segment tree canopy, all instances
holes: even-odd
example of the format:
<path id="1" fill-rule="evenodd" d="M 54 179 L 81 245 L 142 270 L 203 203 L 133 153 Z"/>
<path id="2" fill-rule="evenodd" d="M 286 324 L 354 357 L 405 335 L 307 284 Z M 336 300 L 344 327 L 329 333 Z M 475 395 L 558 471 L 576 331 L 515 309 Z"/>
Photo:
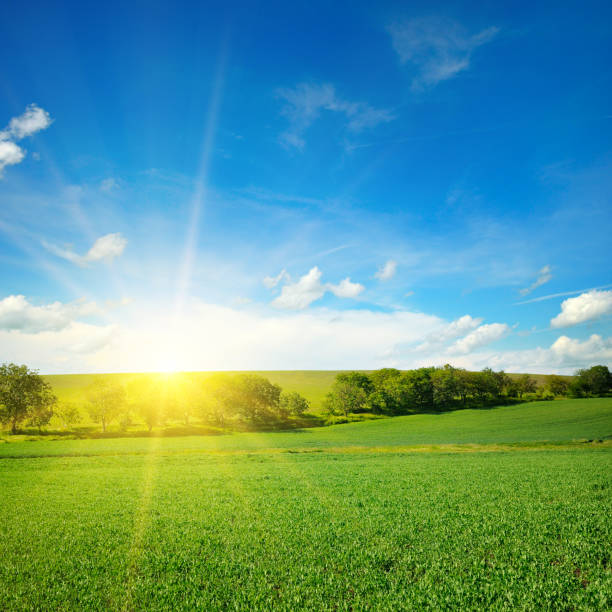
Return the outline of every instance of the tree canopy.
<path id="1" fill-rule="evenodd" d="M 12 433 L 16 433 L 19 425 L 26 419 L 33 425 L 40 428 L 48 423 L 53 414 L 53 407 L 57 400 L 52 391 L 51 387 L 37 371 L 31 370 L 25 365 L 19 365 L 12 363 L 0 365 L 0 421 L 4 424 L 10 424 Z"/>

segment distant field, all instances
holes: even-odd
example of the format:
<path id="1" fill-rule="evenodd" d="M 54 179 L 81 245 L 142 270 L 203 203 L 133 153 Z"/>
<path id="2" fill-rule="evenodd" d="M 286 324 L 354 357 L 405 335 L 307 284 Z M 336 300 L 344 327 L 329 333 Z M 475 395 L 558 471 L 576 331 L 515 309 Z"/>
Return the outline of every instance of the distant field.
<path id="1" fill-rule="evenodd" d="M 316 414 L 321 414 L 325 396 L 330 390 L 336 376 L 341 371 L 294 370 L 296 371 L 254 371 L 249 373 L 257 374 L 268 378 L 274 383 L 279 384 L 285 391 L 297 391 L 309 400 L 311 404 L 311 411 Z M 98 375 L 86 374 L 78 374 L 76 375 L 49 375 L 45 377 L 53 387 L 58 397 L 63 400 L 84 404 L 86 401 L 85 390 Z M 138 374 L 105 374 L 100 376 L 112 378 L 119 381 L 126 381 Z M 539 385 L 544 385 L 549 377 L 545 375 L 531 375 L 537 380 Z M 208 372 L 197 373 L 204 378 L 212 374 Z M 521 376 L 518 374 L 510 374 L 511 377 Z M 232 375 L 238 372 L 227 372 Z"/>
<path id="2" fill-rule="evenodd" d="M 531 403 L 485 410 L 468 410 L 438 415 L 418 415 L 284 433 L 238 434 L 208 437 L 45 441 L 0 443 L 0 609 L 182 610 L 203 609 L 271 610 L 576 609 L 609 609 L 612 604 L 612 569 L 610 553 L 612 534 L 612 398 Z"/>

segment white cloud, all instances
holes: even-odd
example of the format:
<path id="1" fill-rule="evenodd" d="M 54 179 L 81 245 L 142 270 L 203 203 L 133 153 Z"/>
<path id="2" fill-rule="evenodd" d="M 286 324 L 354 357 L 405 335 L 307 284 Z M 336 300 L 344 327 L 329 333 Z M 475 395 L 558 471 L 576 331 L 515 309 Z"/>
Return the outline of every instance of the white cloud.
<path id="1" fill-rule="evenodd" d="M 325 288 L 320 281 L 322 273 L 316 265 L 307 274 L 303 276 L 295 283 L 283 286 L 281 293 L 272 303 L 275 307 L 286 309 L 299 310 L 306 308 L 313 302 L 324 296 Z"/>
<path id="2" fill-rule="evenodd" d="M 499 30 L 495 27 L 490 27 L 474 35 L 469 35 L 463 26 L 452 20 L 433 18 L 419 18 L 393 23 L 389 28 L 393 46 L 402 64 L 411 63 L 415 66 L 418 72 L 412 83 L 413 89 L 421 89 L 451 78 L 469 67 L 472 53 L 480 46 L 492 40 Z"/>
<path id="3" fill-rule="evenodd" d="M 551 327 L 556 328 L 571 326 L 584 322 L 598 319 L 601 317 L 612 313 L 612 291 L 604 291 L 592 290 L 576 297 L 564 300 L 561 305 L 561 312 L 551 320 Z"/>
<path id="4" fill-rule="evenodd" d="M 38 368 L 47 373 L 56 372 L 152 371 L 168 365 L 184 370 L 299 369 L 374 369 L 382 367 L 410 368 L 448 363 L 474 370 L 488 366 L 509 371 L 572 373 L 576 368 L 601 363 L 612 364 L 612 339 L 594 335 L 585 340 L 560 337 L 548 347 L 516 351 L 477 350 L 450 354 L 445 348 L 424 353 L 413 348 L 446 329 L 446 338 L 468 331 L 479 320 L 467 315 L 451 322 L 426 314 L 407 311 L 377 312 L 366 310 L 339 310 L 319 308 L 299 312 L 275 313 L 254 305 L 233 308 L 205 303 L 199 300 L 188 300 L 181 319 L 172 321 L 172 305 L 156 303 L 154 311 L 150 302 L 136 302 L 129 308 L 111 311 L 116 323 L 96 326 L 78 319 L 98 312 L 95 304 L 80 302 L 35 306 L 22 296 L 11 296 L 0 303 L 0 345 L 3 358 Z M 482 343 L 470 342 L 470 349 L 478 348 Z"/>
<path id="5" fill-rule="evenodd" d="M 357 283 L 353 283 L 348 277 L 336 285 L 329 283 L 325 284 L 321 283 L 322 272 L 316 265 L 306 274 L 300 278 L 297 282 L 284 285 L 280 295 L 271 304 L 278 308 L 293 310 L 301 310 L 307 308 L 310 304 L 319 299 L 328 291 L 341 298 L 356 298 L 364 289 L 363 285 Z"/>
<path id="6" fill-rule="evenodd" d="M 75 322 L 61 331 L 36 334 L 0 331 L 0 345 L 11 360 L 22 362 L 46 372 L 123 371 L 154 371 L 171 364 L 174 368 L 184 370 L 303 369 L 377 368 L 395 364 L 395 348 L 398 343 L 413 344 L 441 323 L 437 317 L 404 311 L 388 313 L 363 310 L 345 310 L 313 309 L 309 311 L 285 313 L 263 312 L 257 307 L 226 307 L 190 300 L 185 306 L 183 317 L 173 325 L 168 316 L 171 306 L 158 305 L 158 312 L 151 312 L 151 304 L 136 303 L 132 316 L 126 312 L 122 324 L 98 326 Z"/>
<path id="7" fill-rule="evenodd" d="M 0 330 L 16 330 L 26 333 L 35 333 L 43 331 L 59 331 L 65 329 L 76 319 L 95 314 L 99 314 L 100 310 L 94 302 L 79 301 L 68 303 L 55 302 L 41 306 L 34 306 L 22 295 L 12 295 L 0 300 Z"/>
<path id="8" fill-rule="evenodd" d="M 467 314 L 449 323 L 445 323 L 425 338 L 425 341 L 415 348 L 417 351 L 428 352 L 439 348 L 448 342 L 466 334 L 475 329 L 482 323 L 483 318 L 475 318 Z"/>
<path id="9" fill-rule="evenodd" d="M 276 92 L 286 103 L 281 113 L 289 119 L 290 127 L 280 135 L 280 140 L 283 145 L 296 148 L 302 150 L 305 144 L 304 137 L 305 131 L 316 121 L 323 111 L 335 112 L 344 116 L 347 130 L 354 132 L 359 132 L 393 120 L 395 116 L 387 109 L 376 109 L 365 103 L 345 101 L 337 95 L 334 86 L 330 84 L 320 84 L 300 83 L 294 88 L 283 88 Z"/>
<path id="10" fill-rule="evenodd" d="M 335 296 L 342 298 L 356 298 L 365 288 L 364 286 L 358 283 L 354 283 L 347 277 L 337 285 L 329 284 L 325 285 Z"/>
<path id="11" fill-rule="evenodd" d="M 19 140 L 23 138 L 45 129 L 50 126 L 52 120 L 48 112 L 34 104 L 30 104 L 22 115 L 11 119 L 7 127 L 0 134 L 0 139 L 15 140 Z"/>
<path id="12" fill-rule="evenodd" d="M 21 116 L 15 117 L 10 120 L 8 125 L 4 130 L 0 131 L 0 177 L 5 166 L 14 165 L 19 163 L 24 159 L 26 154 L 24 150 L 19 146 L 15 142 L 46 128 L 51 124 L 52 120 L 48 112 L 34 104 L 30 104 Z"/>
<path id="13" fill-rule="evenodd" d="M 284 268 L 276 277 L 267 276 L 263 279 L 263 283 L 266 288 L 271 289 L 277 286 L 282 280 L 290 281 L 290 276 Z"/>
<path id="14" fill-rule="evenodd" d="M 9 165 L 14 165 L 19 163 L 25 158 L 25 153 L 23 149 L 13 142 L 6 140 L 0 140 L 0 177 L 2 176 L 2 172 L 5 167 Z"/>
<path id="15" fill-rule="evenodd" d="M 80 266 L 84 267 L 91 263 L 103 260 L 110 261 L 122 254 L 127 244 L 127 240 L 119 233 L 111 233 L 98 238 L 93 245 L 85 255 L 80 255 L 67 248 L 63 248 L 43 242 L 43 246 L 48 250 L 57 256 L 65 259 Z"/>
<path id="16" fill-rule="evenodd" d="M 612 365 L 612 337 L 604 338 L 594 333 L 589 338 L 582 341 L 565 336 L 561 336 L 547 348 L 537 347 L 538 348 L 493 353 L 489 352 L 476 353 L 466 357 L 456 358 L 460 365 L 477 369 L 487 366 L 512 372 L 548 373 L 573 374 L 577 368 L 588 367 L 597 364 L 605 364 Z"/>
<path id="17" fill-rule="evenodd" d="M 394 277 L 396 272 L 397 266 L 397 262 L 393 260 L 389 260 L 382 266 L 381 266 L 375 275 L 375 277 L 382 281 L 389 280 Z"/>
<path id="18" fill-rule="evenodd" d="M 538 276 L 534 282 L 528 287 L 524 288 L 519 291 L 520 295 L 524 296 L 530 293 L 539 287 L 547 283 L 552 279 L 551 268 L 549 265 L 545 265 L 538 273 Z"/>
<path id="19" fill-rule="evenodd" d="M 550 351 L 555 355 L 557 360 L 562 362 L 566 361 L 579 362 L 579 364 L 587 363 L 591 363 L 595 360 L 600 359 L 606 361 L 612 360 L 612 338 L 604 339 L 599 334 L 593 334 L 586 340 L 582 341 L 570 338 L 564 335 L 559 337 L 550 347 Z"/>
<path id="20" fill-rule="evenodd" d="M 458 340 L 448 349 L 448 354 L 467 354 L 472 352 L 476 349 L 489 344 L 505 336 L 510 330 L 509 326 L 504 323 L 491 323 L 482 325 Z"/>

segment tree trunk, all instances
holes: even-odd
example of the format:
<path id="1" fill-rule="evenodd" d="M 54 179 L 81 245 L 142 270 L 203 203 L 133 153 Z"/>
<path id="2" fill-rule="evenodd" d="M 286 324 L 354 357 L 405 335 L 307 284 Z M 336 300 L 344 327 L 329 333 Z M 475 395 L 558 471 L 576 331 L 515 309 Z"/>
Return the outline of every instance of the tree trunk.
<path id="1" fill-rule="evenodd" d="M 106 418 L 102 417 L 102 425 L 103 433 L 107 432 L 106 431 L 106 424 L 105 419 Z"/>
<path id="2" fill-rule="evenodd" d="M 11 433 L 14 434 L 18 433 L 17 432 L 17 419 L 13 417 L 12 422 Z"/>

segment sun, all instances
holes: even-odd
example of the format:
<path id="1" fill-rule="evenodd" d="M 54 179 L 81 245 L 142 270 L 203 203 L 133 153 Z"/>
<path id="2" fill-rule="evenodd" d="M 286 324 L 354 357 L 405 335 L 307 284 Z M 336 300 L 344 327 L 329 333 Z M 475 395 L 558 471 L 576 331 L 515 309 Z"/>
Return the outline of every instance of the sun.
<path id="1" fill-rule="evenodd" d="M 179 359 L 172 355 L 165 355 L 159 359 L 157 363 L 156 370 L 157 372 L 167 374 L 172 374 L 176 373 L 180 371 L 180 365 L 178 360 Z"/>

